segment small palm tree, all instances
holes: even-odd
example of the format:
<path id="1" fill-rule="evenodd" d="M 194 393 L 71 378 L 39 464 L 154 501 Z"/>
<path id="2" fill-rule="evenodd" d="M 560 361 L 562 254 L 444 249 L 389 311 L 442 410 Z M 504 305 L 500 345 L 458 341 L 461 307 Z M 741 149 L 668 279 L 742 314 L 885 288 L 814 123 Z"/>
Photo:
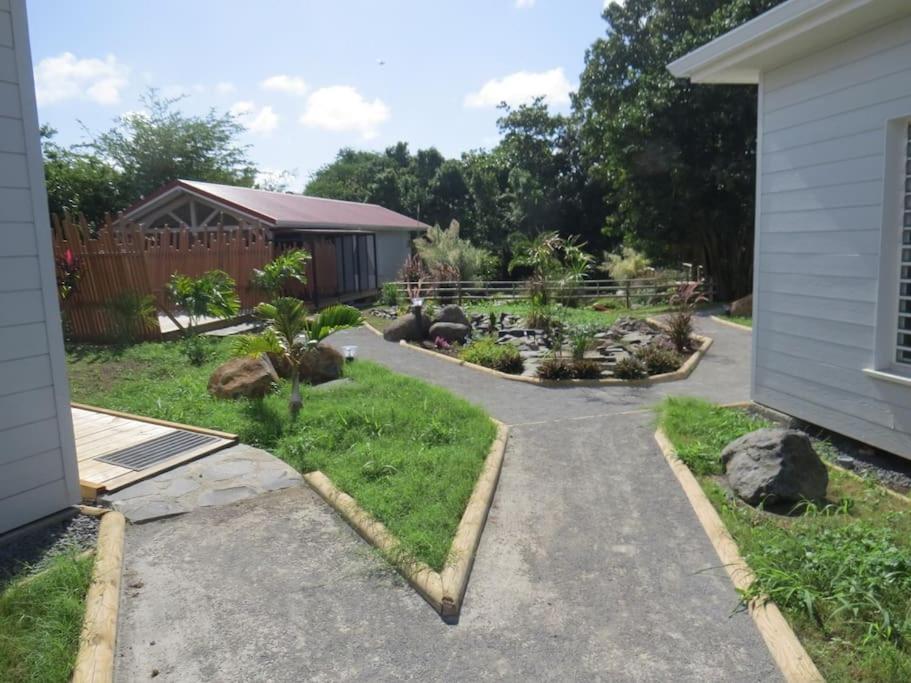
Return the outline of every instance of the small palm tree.
<path id="1" fill-rule="evenodd" d="M 257 356 L 263 353 L 270 353 L 281 356 L 291 370 L 291 393 L 289 407 L 292 418 L 296 418 L 302 406 L 300 387 L 300 369 L 308 353 L 314 353 L 319 343 L 334 332 L 359 325 L 362 321 L 360 312 L 350 306 L 338 305 L 329 307 L 310 317 L 302 301 L 291 297 L 281 297 L 270 303 L 262 303 L 255 308 L 256 315 L 266 321 L 267 326 L 261 334 L 238 336 L 234 343 L 234 350 L 237 355 Z"/>
<path id="2" fill-rule="evenodd" d="M 305 285 L 307 284 L 307 266 L 312 257 L 308 252 L 297 249 L 293 249 L 281 253 L 268 263 L 264 265 L 262 269 L 254 269 L 251 281 L 252 286 L 265 291 L 270 300 L 278 297 L 286 283 L 293 280 Z"/>
<path id="3" fill-rule="evenodd" d="M 173 274 L 167 286 L 168 293 L 172 301 L 187 314 L 189 319 L 188 334 L 192 336 L 198 319 L 205 316 L 226 318 L 236 316 L 240 309 L 240 302 L 236 292 L 236 282 L 226 273 L 220 270 L 211 270 L 196 278 L 177 273 Z"/>

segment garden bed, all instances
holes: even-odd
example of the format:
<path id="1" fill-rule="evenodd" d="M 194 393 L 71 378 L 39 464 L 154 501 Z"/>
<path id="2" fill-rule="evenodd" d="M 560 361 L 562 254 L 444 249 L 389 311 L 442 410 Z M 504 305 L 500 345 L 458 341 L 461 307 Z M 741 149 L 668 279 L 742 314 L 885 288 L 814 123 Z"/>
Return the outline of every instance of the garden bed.
<path id="1" fill-rule="evenodd" d="M 688 376 L 712 340 L 691 334 L 678 344 L 665 325 L 653 319 L 592 311 L 585 311 L 586 323 L 568 322 L 568 314 L 561 310 L 557 316 L 545 316 L 535 312 L 532 307 L 482 310 L 471 308 L 464 311 L 456 306 L 448 306 L 439 311 L 433 310 L 421 314 L 426 316 L 424 338 L 419 340 L 413 333 L 404 340 L 413 346 L 463 364 L 492 371 L 503 377 L 536 383 L 651 383 L 681 379 Z M 401 316 L 396 308 L 373 308 L 366 317 L 372 327 L 390 340 L 398 340 L 400 336 L 391 332 L 414 316 Z M 439 337 L 436 331 L 440 322 L 452 329 L 453 324 L 464 330 L 466 335 L 458 339 Z"/>
<path id="2" fill-rule="evenodd" d="M 401 560 L 414 559 L 438 571 L 444 567 L 456 530 L 496 433 L 496 426 L 482 410 L 440 389 L 361 360 L 345 365 L 345 375 L 352 380 L 329 391 L 303 386 L 303 409 L 294 423 L 288 416 L 289 383 L 283 381 L 263 399 L 216 400 L 209 395 L 206 386 L 212 371 L 231 356 L 229 339 L 203 337 L 207 359 L 201 366 L 190 365 L 182 354 L 180 342 L 146 343 L 120 350 L 101 347 L 76 347 L 69 351 L 69 367 L 73 400 L 106 408 L 238 434 L 241 441 L 267 449 L 302 472 L 322 471 L 339 489 L 353 497 L 364 510 L 384 524 L 401 543 Z"/>
<path id="3" fill-rule="evenodd" d="M 826 442 L 814 440 L 814 446 L 830 469 L 827 500 L 774 510 L 749 507 L 727 491 L 719 454 L 726 444 L 748 432 L 771 425 L 770 421 L 741 409 L 719 407 L 695 399 L 670 399 L 661 403 L 659 423 L 681 461 L 691 470 L 732 536 L 756 580 L 744 593 L 745 600 L 768 595 L 782 610 L 807 651 L 828 681 L 911 681 L 911 502 L 882 488 L 873 478 L 860 477 L 833 465 L 839 453 Z"/>

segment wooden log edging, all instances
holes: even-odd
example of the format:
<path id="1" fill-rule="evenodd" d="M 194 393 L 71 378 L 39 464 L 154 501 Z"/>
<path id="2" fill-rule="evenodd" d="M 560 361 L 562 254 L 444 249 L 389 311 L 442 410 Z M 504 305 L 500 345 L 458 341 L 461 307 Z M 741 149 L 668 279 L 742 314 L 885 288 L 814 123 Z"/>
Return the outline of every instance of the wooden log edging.
<path id="1" fill-rule="evenodd" d="M 304 480 L 363 538 L 393 560 L 393 565 L 417 592 L 445 619 L 456 619 L 459 615 L 477 550 L 501 472 L 509 430 L 504 423 L 493 420 L 497 428 L 497 433 L 461 518 L 442 572 L 437 572 L 424 563 L 395 561 L 400 542 L 385 526 L 360 507 L 352 497 L 338 489 L 323 472 L 315 471 L 303 475 Z"/>
<path id="2" fill-rule="evenodd" d="M 512 381 L 549 387 L 577 386 L 586 387 L 609 386 L 646 386 L 685 379 L 690 376 L 713 343 L 713 338 L 700 335 L 692 335 L 700 345 L 676 371 L 660 374 L 637 380 L 624 380 L 615 378 L 550 380 L 506 373 L 431 350 L 403 341 L 398 342 L 402 346 L 459 365 Z M 369 330 L 382 338 L 383 333 L 364 320 L 363 325 Z M 664 326 L 659 320 L 647 319 L 647 321 L 658 326 Z"/>
<path id="3" fill-rule="evenodd" d="M 78 652 L 71 683 L 111 683 L 113 679 L 118 615 L 120 599 L 120 587 L 122 575 L 125 518 L 121 513 L 97 508 L 84 508 L 82 514 L 93 514 L 101 518 L 91 583 L 86 598 L 86 605 Z"/>
<path id="4" fill-rule="evenodd" d="M 735 588 L 740 592 L 748 588 L 755 582 L 755 575 L 742 557 L 736 544 L 717 512 L 693 474 L 677 455 L 676 450 L 663 430 L 659 428 L 655 433 L 654 437 L 666 461 L 677 479 Z M 825 680 L 776 604 L 767 598 L 757 598 L 748 602 L 747 608 L 771 655 L 788 683 L 825 683 Z"/>

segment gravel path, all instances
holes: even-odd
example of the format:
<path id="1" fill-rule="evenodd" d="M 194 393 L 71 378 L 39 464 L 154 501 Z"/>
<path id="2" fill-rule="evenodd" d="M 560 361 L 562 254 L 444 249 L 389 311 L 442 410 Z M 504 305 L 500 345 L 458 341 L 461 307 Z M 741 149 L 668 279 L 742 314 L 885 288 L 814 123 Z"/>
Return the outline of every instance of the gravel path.
<path id="1" fill-rule="evenodd" d="M 156 669 L 165 681 L 234 680 L 433 680 L 775 681 L 781 678 L 749 615 L 737 609 L 738 597 L 684 495 L 653 441 L 653 417 L 648 407 L 667 394 L 692 394 L 722 402 L 745 401 L 749 392 L 749 335 L 702 319 L 700 328 L 715 339 L 715 345 L 688 381 L 643 388 L 543 388 L 496 378 L 384 342 L 364 329 L 339 333 L 336 343 L 358 343 L 361 356 L 443 386 L 478 403 L 512 427 L 501 479 L 470 581 L 459 624 L 447 626 L 354 532 L 307 488 L 294 488 L 226 506 L 128 529 L 125 584 L 141 586 L 126 597 L 121 614 L 117 680 L 144 680 Z"/>
<path id="2" fill-rule="evenodd" d="M 79 514 L 69 518 L 17 536 L 12 540 L 0 546 L 0 585 L 21 574 L 29 574 L 43 569 L 54 556 L 69 552 L 81 552 L 95 547 L 100 518 Z"/>

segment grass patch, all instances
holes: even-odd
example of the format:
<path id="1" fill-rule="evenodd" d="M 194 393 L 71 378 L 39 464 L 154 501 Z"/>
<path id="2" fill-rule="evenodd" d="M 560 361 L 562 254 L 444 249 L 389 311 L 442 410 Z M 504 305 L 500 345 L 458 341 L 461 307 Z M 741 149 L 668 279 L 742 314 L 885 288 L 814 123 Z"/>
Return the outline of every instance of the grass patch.
<path id="1" fill-rule="evenodd" d="M 911 506 L 892 496 L 872 480 L 864 480 L 830 467 L 827 501 L 822 505 L 807 504 L 787 515 L 776 515 L 752 508 L 729 496 L 713 475 L 721 472 L 720 451 L 730 441 L 767 423 L 738 410 L 723 408 L 696 399 L 668 398 L 658 408 L 660 424 L 686 464 L 691 467 L 740 548 L 741 553 L 758 578 L 750 594 L 769 594 L 784 612 L 827 681 L 911 681 Z M 817 450 L 825 452 L 828 445 L 818 442 Z"/>
<path id="2" fill-rule="evenodd" d="M 64 682 L 69 679 L 75 662 L 83 619 L 85 597 L 91 578 L 93 558 L 62 555 L 54 558 L 46 570 L 26 580 L 13 581 L 1 589 L 0 596 L 0 681 L 13 681 L 44 683 Z"/>
<path id="3" fill-rule="evenodd" d="M 404 555 L 421 560 L 437 570 L 442 569 L 455 531 L 497 430 L 484 411 L 440 389 L 362 360 L 346 365 L 346 374 L 353 382 L 328 392 L 303 386 L 303 409 L 296 423 L 289 422 L 288 411 L 289 384 L 282 382 L 275 393 L 261 400 L 221 401 L 208 396 L 207 381 L 214 368 L 230 356 L 229 340 L 205 337 L 209 359 L 200 367 L 189 366 L 181 355 L 179 342 L 142 344 L 121 351 L 84 347 L 68 354 L 73 400 L 117 410 L 236 433 L 246 442 L 268 449 L 302 472 L 321 469 L 333 482 L 383 523 L 401 541 Z"/>
<path id="4" fill-rule="evenodd" d="M 725 315 L 723 314 L 718 316 L 720 318 L 727 321 L 748 327 L 752 327 L 752 318 L 748 316 L 739 316 Z"/>

